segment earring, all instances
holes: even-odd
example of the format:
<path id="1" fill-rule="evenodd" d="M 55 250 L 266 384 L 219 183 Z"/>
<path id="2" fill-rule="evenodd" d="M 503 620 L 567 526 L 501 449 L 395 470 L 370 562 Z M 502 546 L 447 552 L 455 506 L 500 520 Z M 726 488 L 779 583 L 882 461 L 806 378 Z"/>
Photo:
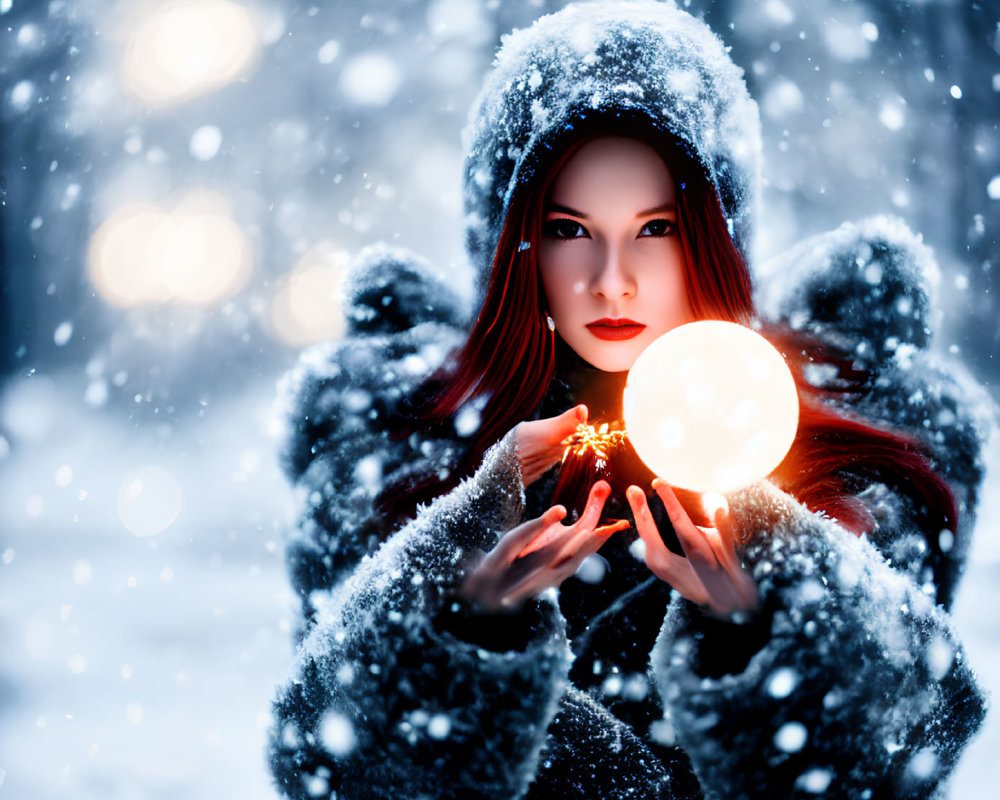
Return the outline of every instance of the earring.
<path id="1" fill-rule="evenodd" d="M 546 314 L 545 317 L 546 325 L 550 331 L 554 332 L 556 328 L 554 319 L 550 315 Z"/>

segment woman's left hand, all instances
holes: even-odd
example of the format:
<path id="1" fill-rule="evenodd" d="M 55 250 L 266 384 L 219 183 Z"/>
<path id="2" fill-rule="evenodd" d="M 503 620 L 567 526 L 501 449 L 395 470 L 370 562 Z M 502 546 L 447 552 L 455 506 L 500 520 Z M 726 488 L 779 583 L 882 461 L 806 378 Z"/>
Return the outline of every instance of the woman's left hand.
<path id="1" fill-rule="evenodd" d="M 715 527 L 703 528 L 695 525 L 669 486 L 663 480 L 655 479 L 652 487 L 662 500 L 686 557 L 675 554 L 664 545 L 647 503 L 645 493 L 637 486 L 628 487 L 627 496 L 635 518 L 637 530 L 645 546 L 645 562 L 653 573 L 679 591 L 683 596 L 721 616 L 754 610 L 758 603 L 758 593 L 753 578 L 739 565 L 728 508 L 720 508 L 714 515 Z"/>

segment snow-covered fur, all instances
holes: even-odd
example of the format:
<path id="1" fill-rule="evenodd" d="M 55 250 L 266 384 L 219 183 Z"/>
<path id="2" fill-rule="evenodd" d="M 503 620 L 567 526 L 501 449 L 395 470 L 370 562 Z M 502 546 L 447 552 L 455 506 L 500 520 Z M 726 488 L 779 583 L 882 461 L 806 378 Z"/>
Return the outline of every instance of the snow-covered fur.
<path id="1" fill-rule="evenodd" d="M 483 282 L 489 271 L 511 195 L 566 132 L 586 120 L 611 120 L 622 115 L 635 115 L 687 144 L 718 191 L 737 246 L 749 255 L 752 219 L 761 161 L 760 121 L 756 105 L 748 94 L 741 71 L 730 59 L 723 44 L 706 25 L 669 3 L 623 0 L 574 4 L 506 37 L 472 111 L 466 133 L 464 188 L 468 247 L 473 265 Z"/>
<path id="2" fill-rule="evenodd" d="M 554 473 L 525 490 L 511 434 L 488 450 L 478 471 L 399 528 L 378 509 L 379 493 L 414 478 L 455 470 L 478 423 L 473 408 L 427 434 L 400 435 L 415 391 L 461 338 L 465 309 L 425 265 L 403 251 L 379 247 L 363 254 L 349 283 L 346 338 L 308 351 L 284 386 L 291 429 L 285 454 L 286 471 L 301 493 L 302 515 L 286 546 L 291 582 L 303 605 L 298 650 L 290 677 L 278 690 L 269 753 L 277 787 L 289 798 L 492 798 L 727 798 L 936 798 L 959 753 L 981 723 L 985 704 L 947 613 L 966 550 L 982 469 L 983 422 L 975 407 L 981 395 L 962 372 L 930 355 L 932 256 L 899 223 L 881 220 L 814 239 L 774 272 L 784 287 L 766 292 L 772 317 L 851 349 L 874 376 L 863 392 L 846 401 L 858 414 L 909 431 L 927 446 L 961 505 L 958 535 L 928 529 L 924 510 L 883 484 L 861 493 L 878 525 L 870 538 L 858 538 L 765 483 L 729 497 L 744 559 L 760 590 L 761 610 L 745 622 L 711 617 L 672 591 L 630 553 L 628 533 L 613 536 L 591 567 L 512 615 L 484 613 L 463 603 L 456 590 L 472 562 L 515 525 L 548 507 Z M 588 108 L 613 113 L 625 103 L 689 139 L 721 188 L 737 236 L 743 235 L 756 165 L 756 120 L 738 73 L 705 27 L 666 4 L 626 2 L 572 8 L 508 39 L 473 123 L 468 191 L 475 255 L 494 247 L 504 204 L 533 147 Z M 546 416 L 572 406 L 575 398 L 558 374 L 541 406 Z M 715 87 L 706 117 L 685 104 L 705 80 Z M 729 126 L 749 120 L 748 140 L 737 140 Z M 582 89 L 561 105 L 571 77 Z"/>
<path id="3" fill-rule="evenodd" d="M 303 510 L 299 525 L 286 544 L 286 557 L 293 585 L 303 599 L 306 620 L 311 617 L 310 599 L 314 591 L 329 589 L 384 539 L 389 529 L 372 514 L 373 499 L 384 485 L 402 480 L 415 470 L 452 468 L 462 453 L 451 439 L 437 440 L 429 437 L 402 448 L 389 441 L 387 424 L 422 381 L 441 364 L 446 354 L 460 342 L 459 329 L 467 310 L 445 283 L 431 276 L 425 263 L 405 251 L 380 245 L 361 251 L 345 287 L 346 338 L 305 351 L 297 368 L 286 376 L 280 391 L 289 425 L 283 456 L 285 472 L 300 491 Z"/>
<path id="4" fill-rule="evenodd" d="M 836 344 L 842 351 L 851 353 L 868 367 L 885 362 L 899 352 L 928 348 L 932 339 L 933 292 L 941 277 L 931 251 L 901 220 L 889 217 L 877 217 L 858 223 L 846 223 L 838 230 L 807 239 L 774 259 L 762 271 L 784 277 L 764 284 L 758 292 L 758 303 L 763 313 L 796 329 L 806 329 Z"/>
<path id="5" fill-rule="evenodd" d="M 983 718 L 983 700 L 945 610 L 935 595 L 959 574 L 965 548 L 921 527 L 920 511 L 882 485 L 867 490 L 880 527 L 870 540 L 859 539 L 780 494 L 761 488 L 729 498 L 747 545 L 742 554 L 761 591 L 762 612 L 748 625 L 712 618 L 679 597 L 655 596 L 664 619 L 649 665 L 652 688 L 615 664 L 622 657 L 597 634 L 583 652 L 572 652 L 565 619 L 550 593 L 511 618 L 475 614 L 454 593 L 470 559 L 491 547 L 505 530 L 542 510 L 544 500 L 527 500 L 510 436 L 490 450 L 475 476 L 429 506 L 379 548 L 390 527 L 372 506 L 376 490 L 398 469 L 450 469 L 464 445 L 458 430 L 436 438 L 396 440 L 387 436 L 382 416 L 422 374 L 405 365 L 418 356 L 429 370 L 458 331 L 446 323 L 421 322 L 427 313 L 442 319 L 443 288 L 428 276 L 419 295 L 418 267 L 396 254 L 367 275 L 402 269 L 402 297 L 387 281 L 373 306 L 396 308 L 415 325 L 378 333 L 354 332 L 337 347 L 311 350 L 290 381 L 292 421 L 299 427 L 286 456 L 290 474 L 303 489 L 304 515 L 287 548 L 292 581 L 303 601 L 303 638 L 292 677 L 279 693 L 271 746 L 272 767 L 279 786 L 288 797 L 623 798 L 932 797 Z M 914 355 L 906 371 L 889 361 L 860 406 L 890 414 L 883 418 L 938 443 L 939 461 L 964 505 L 961 535 L 967 536 L 980 477 L 982 424 L 967 401 L 967 385 Z M 651 727 L 637 730 L 609 711 L 630 693 L 654 711 Z M 901 393 L 920 399 L 894 410 L 881 399 Z M 582 689 L 569 683 L 571 670 L 599 677 Z M 822 317 L 799 305 L 804 325 Z M 568 595 L 585 585 L 571 578 Z M 610 558 L 609 569 L 628 568 Z"/>
<path id="6" fill-rule="evenodd" d="M 898 569 L 904 569 L 940 603 L 949 608 L 969 548 L 979 487 L 985 471 L 980 448 L 993 423 L 992 403 L 985 391 L 955 359 L 944 359 L 931 349 L 936 311 L 932 297 L 940 275 L 932 251 L 897 218 L 876 217 L 806 240 L 774 260 L 764 271 L 773 276 L 758 293 L 762 313 L 777 322 L 813 333 L 847 354 L 874 376 L 867 391 L 848 407 L 868 419 L 885 421 L 922 439 L 938 472 L 950 482 L 959 510 L 959 526 L 955 536 L 949 531 L 926 531 L 901 538 L 894 523 L 900 499 L 877 484 L 861 495 L 881 524 L 872 536 Z M 815 386 L 823 386 L 830 376 L 818 368 L 805 375 Z M 886 530 L 894 530 L 891 542 L 884 538 Z"/>

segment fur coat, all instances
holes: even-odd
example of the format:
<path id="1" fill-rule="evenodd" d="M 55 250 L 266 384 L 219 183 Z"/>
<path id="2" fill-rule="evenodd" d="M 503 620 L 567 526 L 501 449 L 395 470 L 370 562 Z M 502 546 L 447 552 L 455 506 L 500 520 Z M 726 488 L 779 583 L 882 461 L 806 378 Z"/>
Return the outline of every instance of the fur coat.
<path id="1" fill-rule="evenodd" d="M 923 509 L 882 483 L 864 486 L 859 495 L 878 524 L 870 536 L 859 538 L 765 484 L 728 498 L 746 544 L 739 554 L 760 590 L 760 611 L 744 622 L 709 616 L 651 575 L 618 534 L 576 576 L 510 615 L 484 613 L 461 602 L 457 590 L 470 564 L 510 529 L 548 507 L 553 474 L 525 491 L 511 435 L 488 450 L 477 471 L 399 528 L 379 510 L 379 495 L 422 475 L 452 473 L 480 422 L 474 404 L 461 410 L 452 425 L 419 435 L 396 434 L 416 391 L 462 339 L 467 313 L 463 304 L 417 257 L 379 245 L 360 255 L 347 287 L 345 339 L 307 351 L 283 387 L 290 424 L 284 464 L 301 500 L 301 518 L 287 539 L 287 564 L 302 610 L 295 662 L 275 701 L 269 753 L 276 784 L 288 798 L 935 798 L 966 743 L 980 726 L 986 705 L 947 614 L 968 546 L 982 472 L 979 391 L 958 366 L 938 360 L 931 352 L 933 260 L 925 247 L 896 220 L 874 220 L 806 242 L 769 271 L 781 279 L 762 288 L 760 304 L 771 320 L 824 338 L 853 357 L 874 377 L 846 401 L 854 412 L 917 436 L 954 492 L 961 513 L 957 534 L 930 526 Z M 685 143 L 718 191 L 735 244 L 748 255 L 760 150 L 757 110 L 721 44 L 703 24 L 668 4 L 625 0 L 572 6 L 505 40 L 467 130 L 466 197 L 470 262 L 485 276 L 512 191 L 569 129 L 593 116 L 638 115 Z M 567 358 L 536 414 L 549 416 L 572 406 L 575 364 Z"/>

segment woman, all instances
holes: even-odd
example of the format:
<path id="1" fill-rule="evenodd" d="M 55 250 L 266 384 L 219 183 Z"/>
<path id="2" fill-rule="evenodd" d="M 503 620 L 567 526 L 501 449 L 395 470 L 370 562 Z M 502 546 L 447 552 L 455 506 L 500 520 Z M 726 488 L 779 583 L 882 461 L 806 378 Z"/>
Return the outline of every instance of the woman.
<path id="1" fill-rule="evenodd" d="M 728 497 L 728 508 L 706 519 L 696 498 L 678 498 L 629 457 L 612 461 L 612 481 L 585 486 L 582 502 L 554 503 L 565 439 L 584 421 L 616 421 L 622 374 L 649 340 L 685 320 L 715 317 L 757 325 L 746 265 L 759 147 L 756 109 L 720 42 L 699 22 L 673 7 L 650 2 L 604 2 L 571 7 L 507 38 L 471 119 L 465 183 L 470 257 L 480 269 L 482 306 L 463 343 L 461 304 L 407 255 L 380 247 L 362 257 L 350 287 L 347 340 L 308 354 L 288 385 L 296 424 L 288 450 L 288 473 L 304 490 L 305 513 L 288 546 L 288 564 L 305 613 L 294 674 L 278 695 L 270 752 L 277 785 L 288 797 L 933 797 L 983 716 L 983 701 L 946 616 L 968 540 L 980 472 L 978 426 L 967 407 L 968 385 L 932 363 L 927 346 L 926 251 L 906 232 L 888 223 L 841 229 L 798 255 L 783 271 L 796 279 L 770 303 L 784 325 L 764 325 L 798 369 L 803 421 L 793 451 L 769 481 Z"/>

